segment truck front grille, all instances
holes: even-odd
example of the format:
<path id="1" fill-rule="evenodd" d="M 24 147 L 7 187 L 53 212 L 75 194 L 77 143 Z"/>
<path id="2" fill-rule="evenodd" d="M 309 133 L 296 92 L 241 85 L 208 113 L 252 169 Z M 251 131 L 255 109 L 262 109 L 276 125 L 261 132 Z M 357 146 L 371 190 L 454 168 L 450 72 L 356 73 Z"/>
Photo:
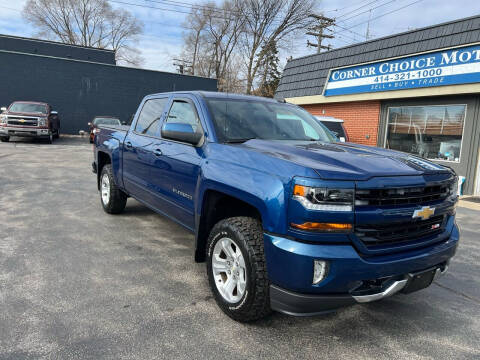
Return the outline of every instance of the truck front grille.
<path id="1" fill-rule="evenodd" d="M 38 119 L 32 119 L 34 118 L 27 119 L 29 118 L 25 119 L 20 117 L 9 117 L 7 121 L 8 126 L 9 125 L 22 126 L 37 126 L 38 124 Z"/>
<path id="2" fill-rule="evenodd" d="M 390 188 L 386 189 L 360 189 L 356 190 L 355 199 L 356 206 L 384 206 L 407 205 L 420 205 L 427 202 L 444 200 L 448 197 L 449 193 L 450 182 L 444 182 L 444 183 L 419 187 Z"/>
<path id="3" fill-rule="evenodd" d="M 367 248 L 379 245 L 393 244 L 397 244 L 405 242 L 422 240 L 420 239 L 443 232 L 446 224 L 446 216 L 442 215 L 438 215 L 427 220 L 422 220 L 403 222 L 395 222 L 372 225 L 360 225 L 355 228 L 355 233 Z"/>

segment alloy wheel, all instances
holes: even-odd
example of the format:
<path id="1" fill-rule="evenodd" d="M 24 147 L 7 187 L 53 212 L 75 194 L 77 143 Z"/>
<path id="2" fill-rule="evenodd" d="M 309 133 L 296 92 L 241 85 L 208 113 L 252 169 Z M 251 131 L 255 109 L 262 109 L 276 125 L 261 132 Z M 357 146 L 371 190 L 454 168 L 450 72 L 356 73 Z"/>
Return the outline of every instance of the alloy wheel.
<path id="1" fill-rule="evenodd" d="M 224 300 L 230 303 L 238 303 L 242 298 L 246 289 L 246 277 L 247 277 L 245 261 L 239 246 L 231 239 L 227 237 L 223 237 L 214 246 L 212 257 L 212 270 L 218 292 L 220 293 Z"/>
<path id="2" fill-rule="evenodd" d="M 101 183 L 101 196 L 103 204 L 106 205 L 109 203 L 110 197 L 110 181 L 107 173 L 102 176 Z"/>

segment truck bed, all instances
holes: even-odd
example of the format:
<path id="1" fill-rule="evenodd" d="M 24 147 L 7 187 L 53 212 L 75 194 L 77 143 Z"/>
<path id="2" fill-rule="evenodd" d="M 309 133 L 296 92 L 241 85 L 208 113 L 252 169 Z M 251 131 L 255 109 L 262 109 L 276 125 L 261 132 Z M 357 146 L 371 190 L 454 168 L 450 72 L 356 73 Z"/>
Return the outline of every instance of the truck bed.
<path id="1" fill-rule="evenodd" d="M 97 127 L 99 128 L 103 128 L 117 131 L 121 131 L 128 132 L 128 131 L 130 128 L 130 126 L 128 125 L 101 125 Z"/>

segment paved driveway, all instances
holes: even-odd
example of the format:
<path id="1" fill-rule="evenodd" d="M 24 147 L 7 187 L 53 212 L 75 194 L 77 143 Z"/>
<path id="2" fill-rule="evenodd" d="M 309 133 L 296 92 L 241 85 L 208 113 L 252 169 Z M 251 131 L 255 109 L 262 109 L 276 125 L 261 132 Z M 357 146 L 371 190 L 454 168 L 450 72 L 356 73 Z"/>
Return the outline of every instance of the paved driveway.
<path id="1" fill-rule="evenodd" d="M 86 140 L 62 139 L 54 145 L 26 142 L 0 143 L 0 359 L 49 358 L 58 359 L 150 359 L 157 358 L 180 359 L 252 359 L 257 358 L 280 359 L 480 359 L 480 211 L 458 208 L 458 220 L 462 235 L 461 245 L 447 275 L 428 289 L 408 296 L 399 295 L 381 302 L 355 306 L 322 317 L 296 318 L 275 314 L 263 321 L 246 325 L 233 322 L 217 308 L 208 288 L 204 264 L 193 263 L 193 236 L 174 223 L 152 212 L 130 198 L 125 213 L 118 216 L 106 215 L 101 208 L 94 176 L 91 172 L 92 150 Z"/>

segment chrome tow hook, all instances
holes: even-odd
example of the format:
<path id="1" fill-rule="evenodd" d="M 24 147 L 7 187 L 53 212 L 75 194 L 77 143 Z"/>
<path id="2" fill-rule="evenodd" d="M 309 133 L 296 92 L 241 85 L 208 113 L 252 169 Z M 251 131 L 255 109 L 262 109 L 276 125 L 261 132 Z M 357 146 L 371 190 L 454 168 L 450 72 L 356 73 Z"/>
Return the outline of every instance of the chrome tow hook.
<path id="1" fill-rule="evenodd" d="M 353 295 L 353 297 L 357 302 L 362 303 L 370 302 L 382 299 L 390 296 L 398 292 L 403 289 L 406 285 L 408 281 L 408 279 L 402 279 L 404 280 L 399 280 L 395 281 L 383 291 L 378 293 L 366 295 Z"/>

